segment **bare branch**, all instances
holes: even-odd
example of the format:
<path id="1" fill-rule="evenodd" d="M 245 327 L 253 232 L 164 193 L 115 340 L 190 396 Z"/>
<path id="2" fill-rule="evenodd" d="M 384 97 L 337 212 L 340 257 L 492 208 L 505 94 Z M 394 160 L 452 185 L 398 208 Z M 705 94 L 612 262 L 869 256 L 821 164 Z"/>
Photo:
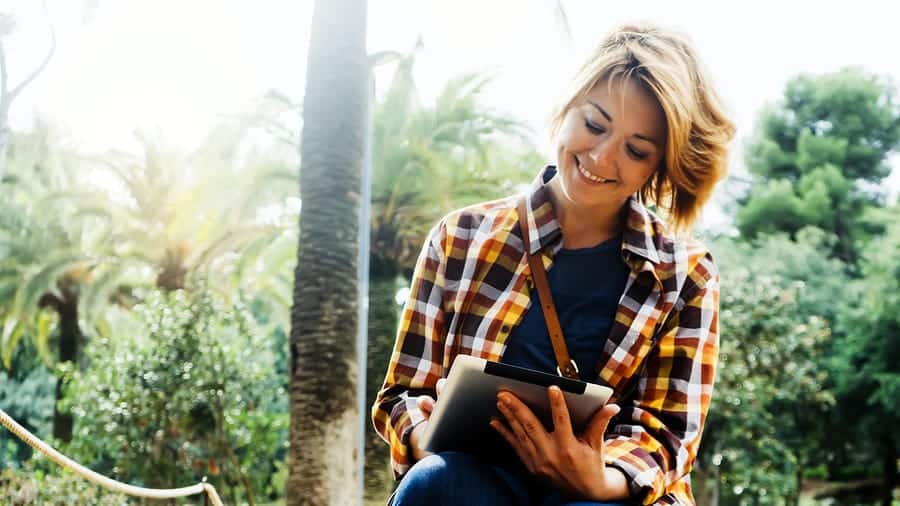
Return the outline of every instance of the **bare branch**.
<path id="1" fill-rule="evenodd" d="M 7 73 L 5 53 L 5 49 L 3 45 L 2 37 L 0 37 L 0 110 L 2 110 L 3 106 L 6 102 L 6 98 L 8 94 L 7 79 Z"/>
<path id="2" fill-rule="evenodd" d="M 5 49 L 2 42 L 4 37 L 14 30 L 14 23 L 11 14 L 0 13 L 0 104 L 3 104 L 8 91 L 7 82 L 8 75 L 6 65 Z"/>
<path id="3" fill-rule="evenodd" d="M 54 28 L 48 12 L 46 1 L 43 2 L 44 10 L 47 17 L 50 30 L 51 42 L 50 48 L 47 55 L 38 67 L 17 86 L 10 91 L 6 103 L 9 104 L 22 90 L 42 73 L 48 65 L 55 52 L 56 46 L 56 37 Z"/>
<path id="4" fill-rule="evenodd" d="M 548 2 L 551 4 L 550 8 L 554 13 L 555 22 L 558 32 L 562 37 L 568 47 L 572 47 L 573 43 L 573 36 L 572 34 L 568 16 L 561 0 Z"/>

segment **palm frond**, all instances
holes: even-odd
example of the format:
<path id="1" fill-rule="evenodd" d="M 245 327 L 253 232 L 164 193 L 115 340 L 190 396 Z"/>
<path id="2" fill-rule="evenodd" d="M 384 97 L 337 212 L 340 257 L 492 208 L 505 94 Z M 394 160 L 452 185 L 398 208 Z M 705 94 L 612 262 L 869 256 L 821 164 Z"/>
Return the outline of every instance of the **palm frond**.
<path id="1" fill-rule="evenodd" d="M 48 310 L 38 311 L 34 329 L 34 341 L 38 354 L 46 365 L 50 365 L 53 361 L 53 357 L 49 345 L 49 339 L 58 320 L 58 315 Z"/>
<path id="2" fill-rule="evenodd" d="M 205 265 L 214 258 L 226 252 L 235 250 L 259 237 L 267 235 L 267 231 L 261 227 L 254 227 L 247 226 L 229 230 L 222 233 L 215 239 L 208 242 L 207 246 L 199 251 L 188 259 L 186 263 L 190 268 L 197 268 Z"/>
<path id="3" fill-rule="evenodd" d="M 16 294 L 13 309 L 13 314 L 22 319 L 26 320 L 36 311 L 39 298 L 48 291 L 53 291 L 59 278 L 65 271 L 85 261 L 84 255 L 80 252 L 75 252 L 68 250 L 57 251 L 34 272 L 26 275 L 24 280 Z"/>
<path id="4" fill-rule="evenodd" d="M 0 334 L 0 353 L 5 368 L 10 369 L 12 355 L 25 328 L 24 322 L 18 320 L 17 318 L 7 315 L 2 328 L 2 334 Z"/>
<path id="5" fill-rule="evenodd" d="M 118 287 L 124 271 L 120 263 L 112 259 L 106 259 L 100 265 L 93 270 L 91 282 L 82 287 L 81 297 L 79 299 L 79 312 L 84 320 L 92 323 L 100 319 L 100 310 L 108 301 L 111 295 Z"/>

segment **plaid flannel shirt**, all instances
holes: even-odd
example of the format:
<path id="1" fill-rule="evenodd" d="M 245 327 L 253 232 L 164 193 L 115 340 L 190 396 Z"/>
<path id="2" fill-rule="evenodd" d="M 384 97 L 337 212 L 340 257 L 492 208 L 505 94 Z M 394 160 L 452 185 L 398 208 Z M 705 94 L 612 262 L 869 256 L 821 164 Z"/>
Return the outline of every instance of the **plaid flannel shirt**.
<path id="1" fill-rule="evenodd" d="M 622 409 L 606 433 L 604 461 L 626 473 L 634 499 L 646 504 L 693 505 L 689 473 L 697 453 L 711 397 L 718 351 L 718 271 L 707 249 L 695 240 L 668 236 L 664 223 L 632 196 L 622 243 L 622 256 L 631 271 L 597 369 L 596 382 L 612 387 Z M 412 464 L 408 440 L 412 428 L 424 419 L 414 400 L 420 394 L 435 395 L 436 380 L 447 376 L 454 359 L 460 352 L 498 362 L 504 352 L 507 339 L 529 306 L 532 283 L 524 253 L 516 206 L 519 195 L 451 212 L 434 227 L 418 259 L 385 381 L 371 410 L 376 431 L 389 443 L 393 472 L 398 480 Z M 547 269 L 552 268 L 553 257 L 562 246 L 561 232 L 544 181 L 550 166 L 538 176 L 527 195 L 531 254 L 540 253 Z"/>

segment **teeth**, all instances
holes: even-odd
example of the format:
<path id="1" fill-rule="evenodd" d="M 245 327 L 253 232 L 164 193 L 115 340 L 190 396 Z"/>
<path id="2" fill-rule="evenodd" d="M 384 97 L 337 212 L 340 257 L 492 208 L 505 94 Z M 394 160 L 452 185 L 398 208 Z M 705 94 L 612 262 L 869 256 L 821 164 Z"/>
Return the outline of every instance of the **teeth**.
<path id="1" fill-rule="evenodd" d="M 596 176 L 585 169 L 578 163 L 577 167 L 581 174 L 590 180 L 595 182 L 602 183 L 607 183 L 613 180 L 606 179 L 598 176 Z"/>

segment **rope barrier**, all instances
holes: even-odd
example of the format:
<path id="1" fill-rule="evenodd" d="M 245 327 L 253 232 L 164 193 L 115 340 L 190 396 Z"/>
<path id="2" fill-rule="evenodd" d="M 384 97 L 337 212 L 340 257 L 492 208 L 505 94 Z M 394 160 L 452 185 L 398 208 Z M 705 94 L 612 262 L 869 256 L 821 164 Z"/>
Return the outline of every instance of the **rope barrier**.
<path id="1" fill-rule="evenodd" d="M 32 434 L 8 415 L 4 410 L 0 409 L 0 423 L 31 447 L 40 452 L 62 467 L 70 470 L 88 481 L 112 491 L 132 496 L 153 499 L 168 499 L 189 496 L 199 494 L 206 494 L 213 506 L 224 506 L 213 485 L 205 482 L 191 486 L 173 489 L 155 489 L 135 486 L 116 481 L 93 471 L 85 467 L 62 454 Z"/>

